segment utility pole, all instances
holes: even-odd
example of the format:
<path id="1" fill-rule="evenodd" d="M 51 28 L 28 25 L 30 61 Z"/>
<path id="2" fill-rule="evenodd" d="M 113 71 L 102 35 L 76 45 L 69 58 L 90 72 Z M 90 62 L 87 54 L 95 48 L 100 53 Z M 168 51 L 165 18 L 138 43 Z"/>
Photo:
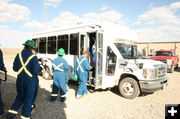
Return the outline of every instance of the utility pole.
<path id="1" fill-rule="evenodd" d="M 43 0 L 43 6 L 44 16 L 44 20 L 45 28 L 48 28 L 48 24 L 47 13 L 47 7 L 48 9 L 47 4 L 47 0 Z"/>

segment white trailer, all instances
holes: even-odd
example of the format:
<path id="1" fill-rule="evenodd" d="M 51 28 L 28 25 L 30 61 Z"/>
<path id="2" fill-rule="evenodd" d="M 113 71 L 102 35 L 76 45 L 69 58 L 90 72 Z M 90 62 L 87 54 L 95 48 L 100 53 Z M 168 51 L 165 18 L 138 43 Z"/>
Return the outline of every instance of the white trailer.
<path id="1" fill-rule="evenodd" d="M 109 23 L 99 23 L 97 24 L 92 24 L 80 25 L 72 28 L 56 30 L 48 32 L 34 34 L 33 39 L 38 47 L 38 57 L 50 60 L 52 60 L 57 57 L 56 52 L 59 48 L 64 48 L 66 53 L 64 57 L 66 59 L 70 66 L 74 67 L 74 63 L 76 62 L 76 58 L 80 55 L 82 50 L 89 50 L 90 54 L 89 60 L 94 69 L 89 74 L 89 78 L 88 83 L 96 89 L 104 89 L 113 87 L 117 85 L 122 96 L 131 99 L 136 97 L 142 92 L 153 92 L 157 90 L 163 89 L 168 85 L 168 81 L 166 76 L 167 68 L 165 64 L 161 62 L 148 59 L 144 58 L 138 50 L 136 44 L 135 46 L 135 41 L 137 41 L 137 37 L 136 33 L 132 30 L 126 27 L 117 24 Z M 96 48 L 96 63 L 92 63 L 92 50 L 93 44 Z M 47 61 L 47 64 L 50 70 L 51 68 L 51 61 Z"/>

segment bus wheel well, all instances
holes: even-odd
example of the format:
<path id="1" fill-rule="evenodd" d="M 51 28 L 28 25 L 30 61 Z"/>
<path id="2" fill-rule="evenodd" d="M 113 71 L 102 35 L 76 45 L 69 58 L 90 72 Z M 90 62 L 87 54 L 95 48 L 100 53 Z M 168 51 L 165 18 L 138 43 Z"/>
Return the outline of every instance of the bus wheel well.
<path id="1" fill-rule="evenodd" d="M 129 77 L 130 77 L 137 81 L 137 82 L 140 87 L 139 82 L 139 81 L 137 77 L 131 74 L 123 74 L 120 76 L 119 83 L 123 80 L 122 79 Z"/>

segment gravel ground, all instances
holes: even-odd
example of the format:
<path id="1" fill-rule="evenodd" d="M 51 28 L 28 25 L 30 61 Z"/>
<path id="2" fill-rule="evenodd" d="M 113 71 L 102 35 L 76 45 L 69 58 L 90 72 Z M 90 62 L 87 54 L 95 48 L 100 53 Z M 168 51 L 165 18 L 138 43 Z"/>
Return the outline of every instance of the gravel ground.
<path id="1" fill-rule="evenodd" d="M 52 80 L 45 80 L 40 77 L 40 83 L 39 92 L 37 100 L 37 110 L 33 113 L 32 118 L 35 119 L 136 119 L 164 119 L 164 115 L 165 109 L 164 111 L 165 104 L 173 103 L 174 104 L 180 103 L 180 72 L 168 73 L 169 83 L 168 87 L 164 90 L 159 91 L 152 94 L 144 94 L 132 100 L 123 98 L 119 94 L 117 87 L 107 91 L 99 90 L 94 93 L 90 93 L 82 99 L 75 99 L 75 92 L 78 86 L 74 84 L 69 84 L 69 90 L 67 94 L 67 100 L 65 104 L 61 103 L 59 100 L 55 103 L 51 103 L 48 101 L 50 96 Z M 16 94 L 15 87 L 15 76 L 13 72 L 8 73 L 13 75 L 8 77 L 8 81 L 0 86 L 2 87 L 3 99 L 6 106 L 6 111 L 14 100 Z"/>
<path id="2" fill-rule="evenodd" d="M 179 93 L 180 88 L 179 84 L 180 84 L 180 72 L 175 72 L 172 74 L 168 74 L 169 78 L 169 84 L 167 89 L 150 94 L 145 94 L 136 98 L 131 100 L 123 98 L 124 97 L 119 96 L 118 89 L 114 88 L 108 91 L 104 91 L 100 90 L 94 93 L 90 93 L 85 97 L 81 99 L 75 99 L 75 92 L 77 85 L 71 83 L 69 86 L 69 90 L 67 94 L 67 100 L 65 104 L 64 104 L 59 101 L 52 103 L 48 102 L 51 88 L 51 81 L 49 80 L 40 79 L 39 96 L 38 94 L 37 102 L 38 108 L 32 116 L 33 119 L 90 119 L 131 119 L 135 118 L 140 119 L 164 119 L 164 108 L 165 104 L 170 103 L 180 103 L 180 91 Z M 2 89 L 4 102 L 6 105 L 6 107 L 9 107 L 15 97 L 16 92 L 15 91 L 15 82 L 14 77 L 9 77 L 7 82 L 2 84 Z"/>

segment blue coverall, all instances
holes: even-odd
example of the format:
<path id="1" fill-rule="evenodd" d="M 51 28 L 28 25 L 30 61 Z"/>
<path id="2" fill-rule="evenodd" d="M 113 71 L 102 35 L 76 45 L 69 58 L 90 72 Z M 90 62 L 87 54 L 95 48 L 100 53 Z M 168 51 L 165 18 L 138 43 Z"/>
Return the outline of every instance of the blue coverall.
<path id="1" fill-rule="evenodd" d="M 79 79 L 79 83 L 80 82 L 77 92 L 77 95 L 83 95 L 87 94 L 87 88 L 86 84 L 88 77 L 88 71 L 91 70 L 92 67 L 90 65 L 87 59 L 88 58 L 83 57 L 85 56 L 80 56 L 78 60 L 77 58 L 77 62 L 75 64 L 75 72 L 77 75 Z"/>
<path id="2" fill-rule="evenodd" d="M 61 102 L 64 102 L 66 100 L 67 84 L 66 86 L 67 81 L 67 77 L 66 74 L 68 70 L 68 65 L 65 59 L 60 56 L 59 57 L 53 60 L 53 87 L 51 97 L 51 99 L 50 99 L 52 102 L 56 100 L 58 95 L 59 90 L 60 90 L 61 98 Z"/>
<path id="3" fill-rule="evenodd" d="M 0 48 L 0 70 L 3 71 L 5 70 L 4 62 L 3 61 L 3 54 Z M 2 101 L 1 92 L 1 88 L 0 91 L 0 115 L 4 114 L 4 106 Z M 0 81 L 0 83 L 1 83 L 1 82 Z"/>
<path id="4" fill-rule="evenodd" d="M 35 98 L 34 98 L 37 92 L 37 85 L 38 87 L 37 75 L 38 75 L 40 71 L 40 67 L 37 56 L 34 56 L 29 62 L 26 67 L 28 71 L 32 74 L 32 77 L 29 76 L 25 70 L 21 70 L 23 71 L 17 76 L 16 86 L 17 94 L 15 101 L 12 105 L 10 110 L 8 111 L 7 118 L 11 118 L 18 113 L 18 109 L 23 105 L 22 111 L 22 115 L 21 118 L 25 117 L 26 118 L 30 118 L 31 114 L 32 106 L 34 104 Z M 17 55 L 14 61 L 13 66 L 13 70 L 16 72 L 22 68 L 22 65 L 20 60 L 19 55 Z M 27 61 L 30 56 L 32 56 L 32 52 L 29 50 L 23 50 L 21 54 L 24 63 Z"/>
<path id="5" fill-rule="evenodd" d="M 32 107 L 33 105 L 32 109 L 35 105 L 35 102 L 37 97 L 39 84 L 39 79 L 37 75 L 35 78 L 35 92 L 34 93 Z"/>

